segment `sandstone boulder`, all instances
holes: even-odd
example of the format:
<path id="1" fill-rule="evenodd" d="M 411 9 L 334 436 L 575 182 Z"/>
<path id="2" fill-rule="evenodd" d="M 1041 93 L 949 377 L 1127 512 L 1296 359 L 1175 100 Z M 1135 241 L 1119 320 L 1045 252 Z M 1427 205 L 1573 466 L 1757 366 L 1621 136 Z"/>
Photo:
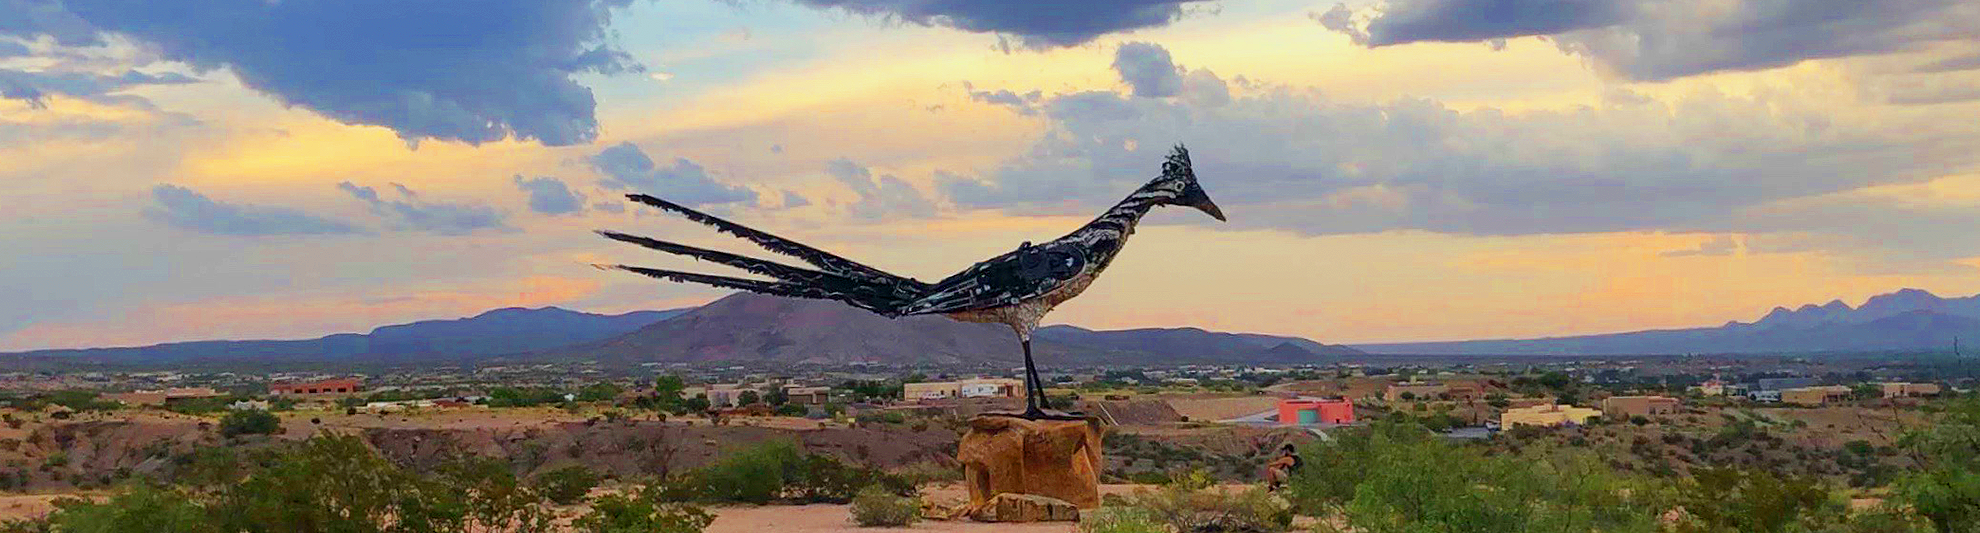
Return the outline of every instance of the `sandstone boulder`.
<path id="1" fill-rule="evenodd" d="M 965 481 L 970 494 L 970 509 L 981 509 L 989 506 L 1000 494 L 1045 496 L 1086 510 L 1099 506 L 1098 475 L 1102 463 L 1100 431 L 1092 421 L 1035 421 L 1006 416 L 985 415 L 971 418 L 969 431 L 962 437 L 957 458 L 965 470 Z"/>

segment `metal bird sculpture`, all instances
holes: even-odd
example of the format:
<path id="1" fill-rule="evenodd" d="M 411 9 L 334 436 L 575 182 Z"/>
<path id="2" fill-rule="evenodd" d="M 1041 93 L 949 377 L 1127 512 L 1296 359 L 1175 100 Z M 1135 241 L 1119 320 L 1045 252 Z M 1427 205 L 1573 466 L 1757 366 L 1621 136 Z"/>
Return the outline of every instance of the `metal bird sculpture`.
<path id="1" fill-rule="evenodd" d="M 1161 174 L 1092 221 L 1065 236 L 1042 244 L 1025 243 L 1015 250 L 984 261 L 932 284 L 878 270 L 854 261 L 648 195 L 631 193 L 630 200 L 675 213 L 811 265 L 806 268 L 611 231 L 598 231 L 604 237 L 678 255 L 711 261 L 772 279 L 761 280 L 622 265 L 594 265 L 600 268 L 623 270 L 670 281 L 692 283 L 786 297 L 835 300 L 891 318 L 913 315 L 940 314 L 962 321 L 1005 324 L 1018 334 L 1024 351 L 1027 410 L 1014 416 L 1029 419 L 1077 419 L 1081 416 L 1047 410 L 1042 397 L 1043 386 L 1031 354 L 1031 336 L 1045 314 L 1058 305 L 1082 293 L 1111 262 L 1144 215 L 1155 206 L 1179 205 L 1195 208 L 1223 222 L 1225 216 L 1199 185 L 1186 149 L 1179 145 L 1166 157 Z"/>

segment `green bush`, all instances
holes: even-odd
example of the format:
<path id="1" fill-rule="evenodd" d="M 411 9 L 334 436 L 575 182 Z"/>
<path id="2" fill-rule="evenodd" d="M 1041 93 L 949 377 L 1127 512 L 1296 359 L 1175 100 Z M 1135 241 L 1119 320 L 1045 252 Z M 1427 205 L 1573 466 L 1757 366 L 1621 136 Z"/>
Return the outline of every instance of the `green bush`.
<path id="1" fill-rule="evenodd" d="M 1275 532 L 1289 529 L 1294 515 L 1292 506 L 1283 499 L 1258 488 L 1229 493 L 1213 487 L 1195 487 L 1185 483 L 1166 486 L 1160 490 L 1139 492 L 1130 500 L 1133 506 L 1145 510 L 1154 521 L 1166 524 L 1175 532 L 1184 533 L 1207 532 Z"/>
<path id="2" fill-rule="evenodd" d="M 222 435 L 230 437 L 251 434 L 275 434 L 280 428 L 280 422 L 279 417 L 266 411 L 258 410 L 240 410 L 231 412 L 222 418 L 220 424 L 220 431 Z"/>
<path id="3" fill-rule="evenodd" d="M 853 521 L 863 527 L 903 527 L 911 524 L 919 519 L 921 503 L 918 498 L 900 496 L 878 486 L 867 486 L 859 491 L 851 501 L 851 512 Z"/>
<path id="4" fill-rule="evenodd" d="M 1079 533 L 1170 533 L 1167 525 L 1158 519 L 1147 509 L 1129 506 L 1105 506 L 1090 512 L 1083 512 L 1078 527 Z"/>
<path id="5" fill-rule="evenodd" d="M 874 469 L 849 465 L 827 455 L 802 453 L 792 441 L 776 439 L 729 452 L 716 463 L 680 475 L 658 484 L 669 501 L 731 502 L 761 504 L 775 502 L 806 503 L 847 503 L 862 488 L 873 484 L 898 494 L 911 494 L 916 486 L 906 478 Z"/>
<path id="6" fill-rule="evenodd" d="M 55 510 L 39 522 L 44 529 L 16 529 L 16 531 L 59 531 L 65 533 L 147 533 L 165 531 L 180 533 L 216 533 L 220 531 L 204 507 L 178 491 L 142 483 L 135 483 L 126 486 L 107 500 L 100 503 L 84 499 L 66 498 L 55 501 Z"/>
<path id="7" fill-rule="evenodd" d="M 698 533 L 713 521 L 713 516 L 698 507 L 668 501 L 663 488 L 657 485 L 650 485 L 632 494 L 614 494 L 601 497 L 594 501 L 591 512 L 572 521 L 572 529 L 579 533 Z"/>
<path id="8" fill-rule="evenodd" d="M 552 501 L 564 505 L 571 505 L 581 502 L 593 487 L 598 485 L 600 478 L 595 472 L 581 465 L 574 465 L 539 474 L 532 484 L 533 488 Z"/>

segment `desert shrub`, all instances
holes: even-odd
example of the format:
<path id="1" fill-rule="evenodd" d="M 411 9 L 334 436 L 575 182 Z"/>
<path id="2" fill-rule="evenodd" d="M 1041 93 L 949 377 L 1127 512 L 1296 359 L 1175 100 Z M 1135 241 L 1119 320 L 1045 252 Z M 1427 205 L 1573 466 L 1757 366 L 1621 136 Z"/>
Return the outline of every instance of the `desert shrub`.
<path id="1" fill-rule="evenodd" d="M 805 416 L 809 411 L 805 406 L 797 404 L 785 403 L 780 405 L 775 409 L 774 413 L 780 416 L 797 417 Z"/>
<path id="2" fill-rule="evenodd" d="M 66 498 L 55 501 L 55 509 L 42 521 L 48 529 L 39 531 L 60 531 L 66 533 L 148 533 L 162 531 L 190 533 L 216 533 L 220 531 L 203 506 L 178 491 L 142 483 L 135 483 L 126 486 L 108 499 L 100 503 L 84 499 Z"/>
<path id="3" fill-rule="evenodd" d="M 631 494 L 614 494 L 603 496 L 593 501 L 591 512 L 572 521 L 571 529 L 579 533 L 698 533 L 715 518 L 700 507 L 669 501 L 661 485 L 649 485 Z"/>
<path id="4" fill-rule="evenodd" d="M 280 428 L 280 419 L 275 415 L 263 410 L 241 410 L 228 413 L 220 420 L 220 431 L 222 435 L 230 437 L 241 435 L 256 434 L 275 434 Z"/>
<path id="5" fill-rule="evenodd" d="M 666 481 L 663 492 L 675 501 L 715 501 L 763 504 L 779 501 L 798 503 L 847 503 L 863 487 L 875 485 L 898 494 L 910 494 L 915 486 L 905 478 L 874 469 L 849 465 L 827 455 L 802 453 L 791 441 L 777 440 L 757 444 L 731 452 L 715 463 Z"/>
<path id="6" fill-rule="evenodd" d="M 1169 533 L 1168 526 L 1154 517 L 1150 511 L 1144 508 L 1122 505 L 1120 506 L 1105 506 L 1090 512 L 1083 512 L 1078 527 L 1079 533 Z"/>
<path id="7" fill-rule="evenodd" d="M 1787 478 L 1762 470 L 1718 469 L 1694 469 L 1691 479 L 1683 480 L 1678 501 L 1688 516 L 1678 523 L 1678 531 L 1685 533 L 1716 533 L 1720 532 L 1765 533 L 1789 531 L 1816 531 L 1837 521 L 1846 510 L 1818 480 L 1806 478 Z"/>
<path id="8" fill-rule="evenodd" d="M 921 503 L 918 498 L 901 496 L 878 486 L 867 486 L 859 491 L 851 501 L 851 511 L 853 522 L 864 527 L 901 527 L 909 525 L 920 518 L 920 509 Z"/>
<path id="9" fill-rule="evenodd" d="M 537 476 L 531 486 L 551 501 L 564 505 L 575 504 L 583 500 L 592 488 L 598 485 L 600 478 L 595 472 L 581 465 L 574 465 L 543 473 Z"/>
<path id="10" fill-rule="evenodd" d="M 917 487 L 925 484 L 962 481 L 964 477 L 963 468 L 947 466 L 931 461 L 924 461 L 911 464 L 894 470 L 892 475 L 898 478 L 904 483 Z"/>
<path id="11" fill-rule="evenodd" d="M 1292 506 L 1283 499 L 1258 488 L 1229 493 L 1215 488 L 1197 488 L 1176 484 L 1157 490 L 1140 492 L 1130 499 L 1132 506 L 1144 510 L 1153 521 L 1165 524 L 1177 533 L 1242 532 L 1268 532 L 1285 531 L 1290 527 L 1293 517 Z"/>

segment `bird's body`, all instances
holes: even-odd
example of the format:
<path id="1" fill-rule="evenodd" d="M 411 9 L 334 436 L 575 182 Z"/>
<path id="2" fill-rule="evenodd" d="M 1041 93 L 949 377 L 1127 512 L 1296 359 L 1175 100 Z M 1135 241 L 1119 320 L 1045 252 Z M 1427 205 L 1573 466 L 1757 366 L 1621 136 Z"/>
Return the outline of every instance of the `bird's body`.
<path id="1" fill-rule="evenodd" d="M 642 193 L 627 196 L 634 201 L 668 210 L 813 265 L 816 270 L 614 232 L 600 231 L 604 237 L 671 253 L 716 262 L 775 279 L 768 281 L 618 265 L 608 266 L 659 278 L 782 296 L 836 300 L 889 317 L 938 313 L 962 321 L 1005 324 L 1017 332 L 1023 345 L 1027 369 L 1028 418 L 1053 417 L 1043 411 L 1038 395 L 1043 386 L 1031 361 L 1030 337 L 1044 316 L 1057 306 L 1083 293 L 1114 259 L 1141 218 L 1156 205 L 1184 205 L 1195 207 L 1221 220 L 1223 215 L 1196 183 L 1186 151 L 1180 145 L 1164 165 L 1164 174 L 1145 185 L 1088 224 L 1060 238 L 1036 246 L 1027 242 L 1010 252 L 988 259 L 933 284 L 894 275 L 779 237 L 730 222 Z"/>

